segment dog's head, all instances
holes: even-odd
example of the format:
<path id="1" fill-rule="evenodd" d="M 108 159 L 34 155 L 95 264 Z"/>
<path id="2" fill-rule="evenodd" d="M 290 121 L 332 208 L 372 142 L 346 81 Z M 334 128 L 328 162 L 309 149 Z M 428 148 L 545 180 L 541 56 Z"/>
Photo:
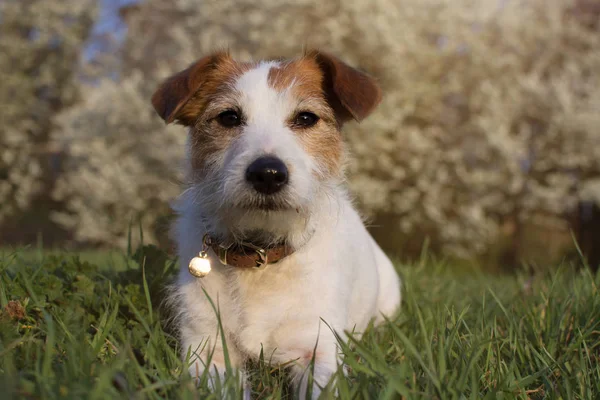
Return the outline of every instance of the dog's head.
<path id="1" fill-rule="evenodd" d="M 310 218 L 323 199 L 331 199 L 343 176 L 344 147 L 340 131 L 341 125 L 350 119 L 361 120 L 371 113 L 382 97 L 380 89 L 372 78 L 332 56 L 318 51 L 310 51 L 298 59 L 252 63 L 235 62 L 225 51 L 202 58 L 185 70 L 167 79 L 153 95 L 152 102 L 157 112 L 167 123 L 176 122 L 189 127 L 188 157 L 189 161 L 188 177 L 211 229 L 225 228 L 223 235 L 244 236 L 267 232 L 268 240 L 278 240 L 291 234 Z"/>

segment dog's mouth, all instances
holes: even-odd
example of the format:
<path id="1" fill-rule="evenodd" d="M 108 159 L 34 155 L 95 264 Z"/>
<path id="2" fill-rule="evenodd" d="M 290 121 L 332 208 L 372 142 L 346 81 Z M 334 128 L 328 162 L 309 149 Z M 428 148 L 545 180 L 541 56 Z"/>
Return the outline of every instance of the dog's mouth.
<path id="1" fill-rule="evenodd" d="M 281 198 L 268 196 L 259 196 L 261 197 L 256 197 L 251 200 L 240 205 L 240 207 L 246 210 L 255 210 L 267 212 L 286 211 L 297 209 L 297 207 L 295 207 L 288 202 Z"/>

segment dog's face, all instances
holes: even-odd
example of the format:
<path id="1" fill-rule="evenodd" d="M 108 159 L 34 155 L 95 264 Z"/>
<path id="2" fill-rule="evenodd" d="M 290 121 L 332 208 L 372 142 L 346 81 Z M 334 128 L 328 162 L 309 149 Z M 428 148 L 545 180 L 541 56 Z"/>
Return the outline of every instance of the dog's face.
<path id="1" fill-rule="evenodd" d="M 188 157 L 189 161 L 189 179 L 207 219 L 208 229 L 221 230 L 220 235 L 238 237 L 264 235 L 260 240 L 281 240 L 302 227 L 325 197 L 331 198 L 330 190 L 335 190 L 343 175 L 344 146 L 339 128 L 349 119 L 360 120 L 368 115 L 381 100 L 380 89 L 370 77 L 327 54 L 313 51 L 296 60 L 253 63 L 238 63 L 225 53 L 218 53 L 204 58 L 164 82 L 151 99 L 157 112 L 167 123 L 175 121 L 189 127 Z"/>

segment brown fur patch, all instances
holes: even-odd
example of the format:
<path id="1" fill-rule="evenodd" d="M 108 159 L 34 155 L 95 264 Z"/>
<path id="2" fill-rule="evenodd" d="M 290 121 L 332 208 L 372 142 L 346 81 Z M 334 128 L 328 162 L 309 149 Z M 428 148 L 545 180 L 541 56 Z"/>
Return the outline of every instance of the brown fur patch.
<path id="1" fill-rule="evenodd" d="M 322 84 L 323 82 L 323 75 L 318 65 L 313 59 L 302 58 L 301 59 L 284 62 L 278 67 L 274 67 L 269 71 L 268 82 L 270 86 L 276 90 L 281 91 L 291 87 L 294 94 L 301 99 L 313 97 L 324 100 Z"/>
<path id="2" fill-rule="evenodd" d="M 318 123 L 312 127 L 304 128 L 294 126 L 293 121 L 296 115 L 291 115 L 288 123 L 290 127 L 298 136 L 304 148 L 321 166 L 318 177 L 323 178 L 327 175 L 338 177 L 341 173 L 344 148 L 342 139 L 333 109 L 326 99 L 324 86 L 325 80 L 323 73 L 316 61 L 312 58 L 302 58 L 284 63 L 279 67 L 270 68 L 268 79 L 269 85 L 276 90 L 281 91 L 290 90 L 292 94 L 297 100 L 299 105 L 296 112 L 312 112 L 321 118 Z"/>
<path id="3" fill-rule="evenodd" d="M 308 128 L 298 135 L 303 146 L 310 155 L 313 156 L 322 168 L 316 173 L 319 178 L 325 178 L 327 175 L 337 177 L 341 176 L 343 162 L 344 148 L 343 141 L 339 132 L 334 126 L 328 125 L 324 128 Z"/>
<path id="4" fill-rule="evenodd" d="M 225 53 L 216 53 L 199 60 L 186 69 L 172 76 L 162 83 L 152 96 L 152 103 L 156 111 L 159 115 L 167 124 L 176 121 L 184 125 L 189 125 L 189 119 L 190 115 L 186 112 L 185 108 L 192 97 L 206 80 L 219 63 L 230 57 Z"/>
<path id="5" fill-rule="evenodd" d="M 365 73 L 346 64 L 337 58 L 331 55 L 320 51 L 312 50 L 307 53 L 305 57 L 314 59 L 318 64 L 322 71 L 325 79 L 324 86 L 328 101 L 332 106 L 336 112 L 339 121 L 342 123 L 350 119 L 354 119 L 359 122 L 372 113 L 376 106 L 381 102 L 382 96 L 382 92 L 376 81 L 371 77 Z"/>
<path id="6" fill-rule="evenodd" d="M 233 85 L 242 74 L 252 68 L 253 64 L 236 62 L 227 53 L 218 53 L 200 60 L 187 69 L 167 80 L 157 91 L 153 97 L 153 103 L 163 118 L 168 122 L 175 120 L 181 124 L 191 128 L 191 163 L 195 174 L 203 175 L 203 171 L 217 160 L 219 155 L 230 145 L 231 141 L 239 132 L 238 128 L 224 128 L 215 123 L 211 123 L 210 119 L 217 115 L 206 115 L 207 107 L 222 104 L 221 109 L 233 108 L 235 104 L 235 96 Z M 164 110 L 162 114 L 159 110 Z"/>
<path id="7" fill-rule="evenodd" d="M 241 127 L 233 128 L 225 128 L 210 120 L 217 115 L 206 115 L 207 107 L 224 109 L 235 108 L 235 95 L 233 87 L 234 82 L 245 72 L 252 68 L 252 64 L 242 64 L 229 59 L 218 66 L 209 79 L 196 93 L 189 103 L 187 111 L 193 116 L 196 122 L 192 128 L 191 161 L 195 174 L 202 176 L 206 168 L 216 163 L 222 153 L 230 146 L 233 139 L 239 135 Z M 220 103 L 221 107 L 213 107 Z"/>
<path id="8" fill-rule="evenodd" d="M 168 123 L 176 121 L 185 126 L 192 126 L 209 102 L 222 91 L 227 89 L 228 83 L 233 83 L 235 79 L 251 68 L 253 64 L 236 62 L 225 52 L 219 52 L 199 60 L 186 69 L 172 76 L 163 82 L 152 96 L 152 104 L 159 115 Z"/>

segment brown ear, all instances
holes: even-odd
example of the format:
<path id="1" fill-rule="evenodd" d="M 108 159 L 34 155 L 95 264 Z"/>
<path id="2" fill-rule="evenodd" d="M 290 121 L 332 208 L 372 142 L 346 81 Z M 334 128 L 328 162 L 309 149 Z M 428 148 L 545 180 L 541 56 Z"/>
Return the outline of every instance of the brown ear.
<path id="1" fill-rule="evenodd" d="M 192 123 L 187 117 L 191 117 L 185 111 L 185 107 L 188 102 L 200 88 L 202 84 L 206 81 L 210 73 L 224 58 L 229 57 L 225 51 L 207 56 L 197 61 L 189 67 L 165 80 L 154 93 L 151 100 L 154 108 L 161 118 L 168 124 L 176 120 L 184 125 L 188 125 Z"/>
<path id="2" fill-rule="evenodd" d="M 324 73 L 325 79 L 324 84 L 326 94 L 336 113 L 341 123 L 345 122 L 350 119 L 354 119 L 360 121 L 367 117 L 375 108 L 380 103 L 382 95 L 381 90 L 375 80 L 366 74 L 350 66 L 333 56 L 319 51 L 313 50 L 307 54 L 313 57 L 317 62 Z"/>

